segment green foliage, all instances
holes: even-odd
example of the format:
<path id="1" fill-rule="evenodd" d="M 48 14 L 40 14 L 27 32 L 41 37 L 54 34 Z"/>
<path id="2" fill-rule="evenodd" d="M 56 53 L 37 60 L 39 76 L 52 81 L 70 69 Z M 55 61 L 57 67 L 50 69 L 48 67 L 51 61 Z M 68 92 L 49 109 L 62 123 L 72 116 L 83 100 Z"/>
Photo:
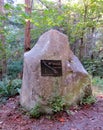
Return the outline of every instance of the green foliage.
<path id="1" fill-rule="evenodd" d="M 8 76 L 13 79 L 14 77 L 15 79 L 18 75 L 18 74 L 22 72 L 22 61 L 18 60 L 19 61 L 13 61 L 9 63 L 8 64 L 7 69 L 8 67 Z"/>
<path id="2" fill-rule="evenodd" d="M 82 0 L 78 0 L 78 2 L 77 3 L 72 0 L 70 0 L 67 2 L 62 4 L 60 8 L 58 3 L 45 0 L 41 0 L 43 1 L 41 3 L 37 2 L 38 3 L 34 2 L 34 8 L 29 16 L 25 11 L 25 5 L 15 5 L 8 3 L 7 2 L 4 6 L 5 10 L 5 16 L 0 14 L 0 25 L 1 29 L 0 30 L 0 34 L 4 34 L 5 38 L 6 47 L 3 47 L 2 42 L 1 40 L 0 43 L 0 59 L 1 61 L 4 57 L 6 52 L 8 76 L 12 79 L 17 77 L 18 73 L 22 72 L 22 60 L 21 62 L 23 52 L 24 32 L 24 26 L 27 20 L 30 20 L 32 26 L 31 33 L 31 41 L 33 41 L 33 46 L 41 34 L 50 29 L 56 27 L 60 28 L 64 31 L 63 32 L 67 34 L 69 38 L 70 44 L 75 44 L 77 40 L 79 42 L 81 38 L 85 38 L 87 33 L 93 28 L 103 27 L 103 9 L 102 4 L 103 6 L 103 0 Z M 103 61 L 102 57 L 96 58 L 92 60 L 90 59 L 85 59 L 84 58 L 83 63 L 88 72 L 94 76 L 94 75 L 99 76 L 103 76 L 103 70 L 102 72 L 103 65 Z M 60 102 L 60 99 L 55 99 L 52 104 L 54 111 L 59 111 L 62 106 L 62 102 Z M 84 39 L 85 43 L 82 43 L 88 46 L 87 41 Z M 55 102 L 59 102 L 57 106 Z M 77 43 L 75 47 L 79 45 Z M 97 51 L 97 46 L 96 49 Z"/>
<path id="3" fill-rule="evenodd" d="M 93 85 L 95 86 L 102 87 L 103 89 L 103 79 L 99 77 L 93 77 L 92 82 Z"/>
<path id="4" fill-rule="evenodd" d="M 7 97 L 16 96 L 14 95 L 18 94 L 18 90 L 20 89 L 22 81 L 20 80 L 22 79 L 18 79 L 10 80 L 8 78 L 4 78 L 3 81 L 0 81 L 0 97 Z"/>
<path id="5" fill-rule="evenodd" d="M 55 112 L 59 112 L 63 110 L 64 104 L 63 98 L 59 96 L 55 96 L 52 100 L 49 100 L 47 105 L 49 106 L 52 111 L 52 112 L 57 113 Z M 34 118 L 38 118 L 43 114 L 46 112 L 43 112 L 44 110 L 43 106 L 42 106 L 38 104 L 30 111 L 30 116 Z"/>
<path id="6" fill-rule="evenodd" d="M 11 4 L 7 3 L 4 5 L 5 10 L 11 10 L 13 7 Z"/>
<path id="7" fill-rule="evenodd" d="M 98 76 L 102 77 L 103 75 L 103 70 L 102 72 L 103 66 L 103 62 L 102 58 L 97 57 L 99 58 L 95 59 L 91 60 L 93 59 L 83 59 L 82 62 L 84 66 L 89 73 L 94 76 Z"/>
<path id="8" fill-rule="evenodd" d="M 63 110 L 64 105 L 64 101 L 62 97 L 58 96 L 55 96 L 51 101 L 50 99 L 49 104 L 52 109 L 53 112 L 58 112 L 62 110 Z"/>
<path id="9" fill-rule="evenodd" d="M 93 96 L 87 96 L 89 97 L 85 97 L 80 101 L 80 105 L 90 105 L 96 102 L 96 98 Z"/>
<path id="10" fill-rule="evenodd" d="M 30 116 L 34 118 L 39 118 L 41 114 L 40 109 L 41 107 L 38 103 L 30 112 Z"/>

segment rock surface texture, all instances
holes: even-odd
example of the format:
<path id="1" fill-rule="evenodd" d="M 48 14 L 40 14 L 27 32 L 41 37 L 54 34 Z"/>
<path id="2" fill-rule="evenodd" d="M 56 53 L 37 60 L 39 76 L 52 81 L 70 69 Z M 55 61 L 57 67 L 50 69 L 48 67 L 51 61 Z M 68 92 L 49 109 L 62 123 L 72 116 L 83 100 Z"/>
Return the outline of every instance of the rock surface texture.
<path id="1" fill-rule="evenodd" d="M 22 106 L 29 110 L 36 107 L 38 103 L 41 107 L 41 111 L 45 112 L 46 113 L 51 113 L 52 109 L 52 105 L 50 105 L 50 101 L 52 101 L 54 97 L 61 97 L 63 100 L 63 104 L 66 105 L 70 105 L 75 104 L 79 101 L 85 96 L 89 96 L 92 94 L 91 87 L 91 82 L 88 74 L 84 68 L 83 67 L 79 60 L 73 53 L 69 48 L 68 37 L 65 35 L 56 30 L 51 30 L 47 32 L 46 32 L 41 36 L 36 44 L 30 51 L 25 53 L 24 56 L 24 64 L 23 75 L 23 79 L 20 97 L 20 102 Z M 60 60 L 62 64 L 62 76 L 42 76 L 41 73 L 41 60 Z"/>

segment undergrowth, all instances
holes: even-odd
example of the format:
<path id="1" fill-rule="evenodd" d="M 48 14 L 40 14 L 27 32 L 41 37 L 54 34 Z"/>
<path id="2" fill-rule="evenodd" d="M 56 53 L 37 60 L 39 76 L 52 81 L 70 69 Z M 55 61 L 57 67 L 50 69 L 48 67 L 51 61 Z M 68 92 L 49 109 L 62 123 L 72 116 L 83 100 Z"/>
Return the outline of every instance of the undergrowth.
<path id="1" fill-rule="evenodd" d="M 80 105 L 90 105 L 96 102 L 96 100 L 95 96 L 91 96 L 93 95 L 86 97 L 82 98 L 81 102 L 80 100 Z"/>
<path id="2" fill-rule="evenodd" d="M 41 112 L 40 111 L 41 107 L 38 103 L 32 110 L 31 108 L 30 115 L 32 118 L 39 118 L 41 116 Z"/>
<path id="3" fill-rule="evenodd" d="M 17 79 L 11 80 L 7 78 L 5 78 L 1 81 L 0 82 L 0 101 L 1 103 L 4 99 L 4 98 L 8 99 L 7 98 L 14 96 L 19 93 L 20 93 L 20 91 L 22 80 L 21 79 Z"/>
<path id="4" fill-rule="evenodd" d="M 97 77 L 93 77 L 92 82 L 93 85 L 95 86 L 102 87 L 103 89 L 103 78 Z"/>

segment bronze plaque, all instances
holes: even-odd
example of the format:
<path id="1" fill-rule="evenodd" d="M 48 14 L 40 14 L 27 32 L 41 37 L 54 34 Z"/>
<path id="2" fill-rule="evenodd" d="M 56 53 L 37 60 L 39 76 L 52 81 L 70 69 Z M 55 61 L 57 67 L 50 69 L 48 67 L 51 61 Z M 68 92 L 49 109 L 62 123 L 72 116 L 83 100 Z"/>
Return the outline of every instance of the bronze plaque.
<path id="1" fill-rule="evenodd" d="M 62 76 L 62 64 L 61 60 L 41 60 L 41 76 Z"/>

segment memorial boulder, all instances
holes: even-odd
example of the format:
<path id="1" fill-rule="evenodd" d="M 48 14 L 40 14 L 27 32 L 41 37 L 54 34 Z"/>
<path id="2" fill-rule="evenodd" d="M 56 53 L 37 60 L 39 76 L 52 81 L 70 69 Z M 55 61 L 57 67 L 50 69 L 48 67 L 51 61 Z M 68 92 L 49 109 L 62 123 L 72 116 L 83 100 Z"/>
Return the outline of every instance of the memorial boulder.
<path id="1" fill-rule="evenodd" d="M 84 68 L 79 60 L 73 53 L 70 49 L 67 36 L 56 30 L 51 29 L 51 30 L 44 33 L 39 39 L 35 46 L 29 51 L 24 54 L 24 59 L 23 78 L 21 91 L 20 98 L 20 104 L 28 110 L 31 110 L 39 106 L 40 110 L 40 112 L 48 113 L 52 113 L 53 109 L 57 109 L 52 106 L 57 102 L 57 106 L 59 103 L 59 101 L 63 103 L 59 104 L 62 106 L 66 106 L 76 104 L 80 101 L 86 96 L 90 96 L 92 94 L 91 87 L 91 81 L 87 72 Z M 58 103 L 57 101 L 59 98 Z"/>

